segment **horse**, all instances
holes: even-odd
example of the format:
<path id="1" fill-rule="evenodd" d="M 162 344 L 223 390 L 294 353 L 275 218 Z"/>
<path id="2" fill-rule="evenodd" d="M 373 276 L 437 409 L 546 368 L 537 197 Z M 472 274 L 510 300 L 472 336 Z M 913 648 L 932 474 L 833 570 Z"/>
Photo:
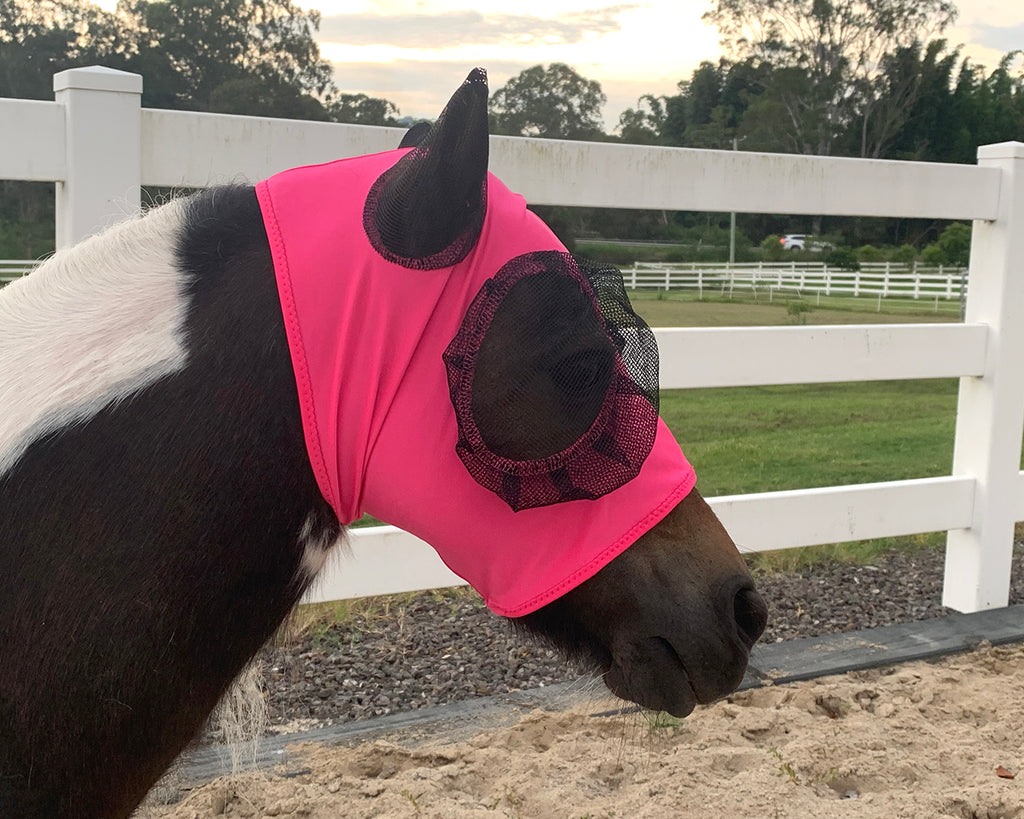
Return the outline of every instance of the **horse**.
<path id="1" fill-rule="evenodd" d="M 619 697 L 681 716 L 736 689 L 767 612 L 733 541 L 693 485 L 693 472 L 657 414 L 656 351 L 650 330 L 632 313 L 616 272 L 578 260 L 487 169 L 487 75 L 477 68 L 430 127 L 413 130 L 397 150 L 284 173 L 254 186 L 221 186 L 164 204 L 58 253 L 0 295 L 0 817 L 127 817 L 196 735 L 237 675 L 280 626 L 363 508 L 420 534 L 516 628 L 589 663 Z"/>

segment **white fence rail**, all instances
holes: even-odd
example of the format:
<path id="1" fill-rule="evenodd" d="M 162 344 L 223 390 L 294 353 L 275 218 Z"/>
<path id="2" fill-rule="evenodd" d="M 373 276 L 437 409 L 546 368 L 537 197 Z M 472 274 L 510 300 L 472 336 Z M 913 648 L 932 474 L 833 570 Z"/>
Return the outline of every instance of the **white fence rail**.
<path id="1" fill-rule="evenodd" d="M 926 267 L 915 264 L 879 263 L 861 263 L 859 271 L 830 267 L 823 262 L 683 263 L 635 262 L 632 266 L 623 270 L 625 282 L 630 289 L 695 290 L 700 294 L 710 291 L 732 294 L 736 288 L 833 296 L 877 296 L 888 298 L 959 300 L 965 295 L 967 280 L 966 269 L 946 266 Z"/>
<path id="2" fill-rule="evenodd" d="M 882 216 L 974 220 L 970 288 L 964 324 L 659 330 L 663 388 L 953 376 L 961 378 L 952 476 L 715 498 L 710 502 L 744 548 L 758 550 L 948 529 L 944 604 L 964 612 L 1007 605 L 1014 521 L 1024 519 L 1024 476 L 1020 471 L 1024 404 L 1024 143 L 1008 143 L 980 148 L 977 166 L 779 155 L 493 137 L 490 168 L 533 203 L 622 208 Z M 141 109 L 141 77 L 95 68 L 65 71 L 55 77 L 55 102 L 0 101 L 0 177 L 56 182 L 58 247 L 65 246 L 139 209 L 139 185 L 202 187 L 224 181 L 257 180 L 287 167 L 393 148 L 400 140 L 401 130 Z M 450 585 L 459 582 L 424 543 L 391 527 L 352 531 L 352 556 L 335 560 L 307 600 L 324 600 Z"/>
<path id="3" fill-rule="evenodd" d="M 8 282 L 28 274 L 39 262 L 31 260 L 0 260 L 0 282 Z"/>
<path id="4" fill-rule="evenodd" d="M 886 263 L 864 263 L 858 271 L 830 268 L 822 263 L 645 263 L 637 262 L 623 270 L 624 281 L 630 289 L 693 290 L 702 295 L 706 291 L 732 294 L 736 290 L 767 291 L 770 295 L 776 292 L 846 296 L 942 300 L 962 300 L 966 291 L 966 269 L 939 266 L 934 268 Z M 10 281 L 27 274 L 39 262 L 30 260 L 0 260 L 0 282 Z"/>

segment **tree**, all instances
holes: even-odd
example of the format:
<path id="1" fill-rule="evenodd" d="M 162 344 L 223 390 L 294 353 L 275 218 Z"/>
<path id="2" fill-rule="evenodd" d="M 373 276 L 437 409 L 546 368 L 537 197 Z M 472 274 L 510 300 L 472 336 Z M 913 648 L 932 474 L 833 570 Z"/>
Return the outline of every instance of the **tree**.
<path id="1" fill-rule="evenodd" d="M 254 99 L 260 99 L 253 89 L 259 88 L 266 99 L 287 99 L 293 109 L 295 96 L 304 94 L 317 99 L 334 88 L 330 63 L 322 59 L 313 35 L 319 26 L 320 13 L 302 11 L 289 0 L 121 0 L 117 11 L 130 32 L 136 49 L 130 64 L 146 78 L 143 104 L 167 108 L 197 108 L 201 110 L 222 110 L 211 103 L 226 104 L 238 112 L 228 93 L 217 89 L 227 83 Z"/>
<path id="2" fill-rule="evenodd" d="M 294 87 L 280 82 L 262 81 L 253 77 L 239 77 L 225 80 L 211 90 L 204 107 L 213 112 L 254 116 L 267 116 L 307 120 L 327 120 L 329 116 L 323 104 L 316 97 L 303 93 Z"/>
<path id="3" fill-rule="evenodd" d="M 320 13 L 302 11 L 289 0 L 122 0 L 113 14 L 82 0 L 0 0 L 0 96 L 52 99 L 52 74 L 76 66 L 99 64 L 140 73 L 144 78 L 143 102 L 144 106 L 321 120 L 332 118 L 374 124 L 390 124 L 398 112 L 393 103 L 360 95 L 338 95 L 330 63 L 322 59 L 314 36 Z M 0 248 L 6 257 L 34 258 L 53 249 L 53 198 L 51 185 L 0 180 Z"/>
<path id="4" fill-rule="evenodd" d="M 871 119 L 880 90 L 876 83 L 887 57 L 908 44 L 925 41 L 948 26 L 956 17 L 956 7 L 947 0 L 713 0 L 712 7 L 703 17 L 719 29 L 726 52 L 742 59 L 756 59 L 773 67 L 772 80 L 767 90 L 786 110 L 791 136 L 801 153 L 832 154 L 835 143 L 854 119 Z M 870 149 L 863 142 L 861 153 L 867 155 Z"/>
<path id="5" fill-rule="evenodd" d="M 740 125 L 747 108 L 758 99 L 765 89 L 766 69 L 748 60 L 736 64 L 722 58 L 718 63 L 704 61 L 692 73 L 690 79 L 678 82 L 678 94 L 655 98 L 650 95 L 641 98 L 638 109 L 627 109 L 619 124 L 625 138 L 627 125 L 656 131 L 659 144 L 693 147 L 728 148 L 740 133 Z M 650 115 L 645 116 L 644 106 L 651 108 Z"/>
<path id="6" fill-rule="evenodd" d="M 885 158 L 923 160 L 949 160 L 956 129 L 949 127 L 953 121 L 952 80 L 959 57 L 959 49 L 945 54 L 946 40 L 933 40 L 923 50 L 916 44 L 900 51 L 884 66 L 884 79 L 878 84 L 882 92 L 878 100 L 875 122 L 867 126 L 884 130 L 875 124 L 881 119 L 892 118 L 900 126 L 890 139 L 883 139 L 880 133 L 867 138 L 877 147 L 873 153 Z M 916 93 L 907 97 L 899 91 L 911 82 L 916 86 Z"/>
<path id="7" fill-rule="evenodd" d="M 71 67 L 99 63 L 122 69 L 131 45 L 116 17 L 93 5 L 72 0 L 0 0 L 0 96 L 33 99 L 53 99 L 53 74 Z M 0 258 L 37 258 L 53 250 L 54 199 L 52 185 L 12 180 L 0 180 Z"/>
<path id="8" fill-rule="evenodd" d="M 538 65 L 524 70 L 492 95 L 489 105 L 492 133 L 562 139 L 597 139 L 603 136 L 600 111 L 607 99 L 598 82 L 584 78 L 564 63 L 552 63 L 548 68 Z"/>
<path id="9" fill-rule="evenodd" d="M 964 223 L 954 222 L 947 226 L 940 235 L 937 243 L 948 263 L 960 266 L 966 266 L 969 261 L 972 228 Z"/>
<path id="10" fill-rule="evenodd" d="M 393 103 L 384 99 L 370 97 L 364 94 L 347 94 L 343 93 L 332 99 L 328 107 L 328 113 L 333 121 L 356 124 L 369 125 L 395 125 L 399 110 Z"/>
<path id="11" fill-rule="evenodd" d="M 1011 64 L 1020 57 L 1020 52 L 1010 52 L 1004 56 L 997 67 L 987 77 L 983 68 L 964 60 L 954 89 L 952 112 L 958 127 L 959 142 L 954 146 L 956 161 L 973 162 L 978 145 L 1021 139 L 1024 134 L 1024 76 L 1013 77 L 1010 72 Z"/>
<path id="12" fill-rule="evenodd" d="M 637 109 L 628 108 L 620 114 L 617 129 L 623 142 L 634 144 L 658 144 L 661 140 L 661 135 L 665 121 L 664 98 L 648 94 L 639 97 Z"/>
<path id="13" fill-rule="evenodd" d="M 689 80 L 683 80 L 678 83 L 679 94 L 664 99 L 665 113 L 662 136 L 665 144 L 695 147 L 725 147 L 725 141 L 732 135 L 713 134 L 709 136 L 707 127 L 717 121 L 720 125 L 722 117 L 715 117 L 722 100 L 722 91 L 729 65 L 725 60 L 716 64 L 709 61 L 702 61 L 698 68 L 693 71 Z"/>
<path id="14" fill-rule="evenodd" d="M 52 75 L 73 66 L 101 63 L 114 68 L 123 68 L 131 46 L 128 36 L 115 16 L 94 5 L 73 0 L 0 0 L 0 96 L 33 99 L 53 99 Z"/>

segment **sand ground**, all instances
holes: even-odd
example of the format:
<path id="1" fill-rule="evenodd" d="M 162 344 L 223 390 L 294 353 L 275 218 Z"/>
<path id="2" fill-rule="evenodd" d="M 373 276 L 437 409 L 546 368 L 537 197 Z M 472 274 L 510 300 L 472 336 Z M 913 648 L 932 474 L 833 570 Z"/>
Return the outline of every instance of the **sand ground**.
<path id="1" fill-rule="evenodd" d="M 287 768 L 220 779 L 194 790 L 176 805 L 145 808 L 138 815 L 147 819 L 197 819 L 215 816 L 254 817 L 296 816 L 317 819 L 396 817 L 440 819 L 618 819 L 650 817 L 858 817 L 956 817 L 960 819 L 1024 819 L 1024 645 L 992 647 L 930 663 L 917 663 L 747 691 L 697 711 L 685 720 L 641 714 L 594 717 L 608 702 L 589 703 L 561 713 L 534 712 L 512 727 L 483 731 L 467 741 L 398 744 L 379 741 L 348 748 L 305 745 Z"/>

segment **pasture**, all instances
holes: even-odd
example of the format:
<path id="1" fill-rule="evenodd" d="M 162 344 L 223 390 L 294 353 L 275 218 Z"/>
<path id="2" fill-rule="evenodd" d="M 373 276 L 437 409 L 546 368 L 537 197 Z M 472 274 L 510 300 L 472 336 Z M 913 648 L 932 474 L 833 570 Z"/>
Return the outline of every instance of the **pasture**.
<path id="1" fill-rule="evenodd" d="M 662 391 L 662 413 L 698 469 L 699 488 L 707 496 L 892 480 L 948 474 L 951 463 L 957 387 L 954 379 L 926 379 L 922 380 L 768 386 Z M 646 292 L 632 293 L 634 304 L 651 326 L 767 326 L 791 323 L 794 314 L 785 305 L 725 300 L 701 301 L 673 296 L 660 299 Z M 858 310 L 848 300 L 837 299 L 839 306 L 798 314 L 812 324 L 907 322 L 920 317 Z"/>
<path id="2" fill-rule="evenodd" d="M 697 468 L 699 490 L 707 497 L 755 492 L 948 475 L 951 466 L 957 391 L 955 378 L 827 384 L 808 384 L 662 391 L 662 414 Z M 948 308 L 937 315 L 922 312 L 918 303 L 895 299 L 879 312 L 874 301 L 837 297 L 806 311 L 792 311 L 793 300 L 695 298 L 692 293 L 631 291 L 632 303 L 651 326 L 780 326 L 794 323 L 821 324 L 911 323 L 957 320 L 958 313 Z M 887 550 L 941 545 L 941 534 L 809 547 L 785 552 L 750 555 L 753 563 L 764 570 L 812 564 L 824 557 L 862 561 Z M 809 298 L 798 303 L 813 305 Z"/>
<path id="3" fill-rule="evenodd" d="M 778 326 L 798 324 L 823 325 L 954 322 L 959 320 L 960 303 L 940 301 L 936 312 L 934 301 L 903 299 L 883 299 L 880 305 L 876 298 L 856 298 L 849 296 L 796 297 L 791 294 L 776 294 L 770 301 L 767 292 L 759 292 L 756 298 L 748 291 L 736 291 L 735 296 L 707 294 L 699 299 L 694 291 L 632 290 L 628 293 L 634 307 L 652 327 L 695 327 Z"/>

